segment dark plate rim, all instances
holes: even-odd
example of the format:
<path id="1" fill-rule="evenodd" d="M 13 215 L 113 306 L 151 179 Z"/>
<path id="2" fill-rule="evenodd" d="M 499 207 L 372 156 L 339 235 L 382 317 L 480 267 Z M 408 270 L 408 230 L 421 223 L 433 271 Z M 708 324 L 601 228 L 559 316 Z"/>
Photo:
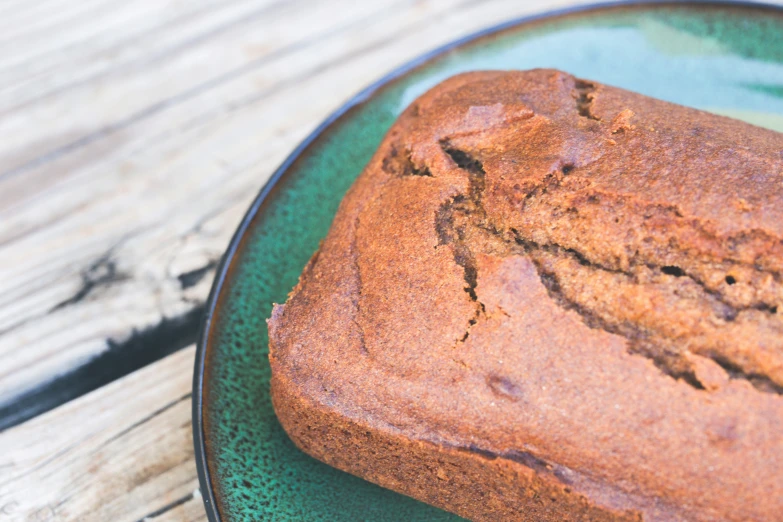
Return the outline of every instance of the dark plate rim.
<path id="1" fill-rule="evenodd" d="M 413 71 L 429 61 L 465 44 L 502 31 L 528 24 L 566 15 L 587 13 L 619 7 L 643 7 L 675 5 L 679 7 L 698 6 L 755 8 L 783 12 L 783 5 L 746 0 L 619 0 L 572 6 L 516 18 L 481 30 L 455 40 L 422 55 L 393 70 L 352 97 L 329 116 L 299 144 L 275 171 L 262 188 L 243 217 L 220 261 L 206 304 L 197 342 L 194 368 L 192 402 L 192 430 L 199 486 L 209 522 L 224 522 L 220 513 L 208 464 L 204 418 L 204 397 L 206 360 L 212 324 L 220 301 L 221 294 L 247 231 L 277 185 L 293 165 L 316 140 L 353 109 L 363 104 L 382 88 Z"/>

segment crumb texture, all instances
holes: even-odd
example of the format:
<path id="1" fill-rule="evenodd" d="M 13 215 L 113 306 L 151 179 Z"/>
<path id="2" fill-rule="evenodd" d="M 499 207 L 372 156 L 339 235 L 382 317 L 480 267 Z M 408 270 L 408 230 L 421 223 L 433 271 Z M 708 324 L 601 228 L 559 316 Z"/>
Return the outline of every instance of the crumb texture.
<path id="1" fill-rule="evenodd" d="M 269 323 L 274 405 L 283 426 L 301 448 L 324 462 L 475 520 L 779 521 L 783 512 L 783 193 L 783 135 L 547 69 L 522 72 L 476 72 L 452 77 L 418 99 L 399 119 L 344 200 L 329 233 L 285 304 L 276 307 Z"/>

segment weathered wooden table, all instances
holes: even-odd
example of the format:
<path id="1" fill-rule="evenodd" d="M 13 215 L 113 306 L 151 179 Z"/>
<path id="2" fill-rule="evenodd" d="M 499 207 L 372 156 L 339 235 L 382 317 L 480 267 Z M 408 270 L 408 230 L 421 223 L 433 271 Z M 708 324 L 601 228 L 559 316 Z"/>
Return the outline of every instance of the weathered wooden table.
<path id="1" fill-rule="evenodd" d="M 585 1 L 563 0 L 320 0 L 83 0 L 0 1 L 0 385 L 0 520 L 69 521 L 205 520 L 192 450 L 190 403 L 195 334 L 217 262 L 248 204 L 278 164 L 318 123 L 350 96 L 397 65 L 450 40 L 513 17 Z"/>

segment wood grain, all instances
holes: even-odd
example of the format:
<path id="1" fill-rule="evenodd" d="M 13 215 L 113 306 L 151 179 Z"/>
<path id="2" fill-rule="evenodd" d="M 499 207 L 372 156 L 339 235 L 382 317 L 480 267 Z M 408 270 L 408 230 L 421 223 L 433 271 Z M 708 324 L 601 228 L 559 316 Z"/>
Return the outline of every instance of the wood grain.
<path id="1" fill-rule="evenodd" d="M 198 486 L 191 433 L 191 384 L 194 350 L 192 346 L 128 376 L 0 435 L 0 521 L 127 521 L 154 520 L 167 521 L 206 520 Z"/>
<path id="2" fill-rule="evenodd" d="M 100 356 L 112 379 L 191 342 L 216 264 L 243 212 L 270 174 L 301 139 L 344 100 L 385 73 L 425 51 L 476 30 L 527 13 L 578 2 L 563 0 L 443 0 L 311 1 L 307 0 L 153 1 L 116 2 L 111 0 L 26 2 L 15 0 L 0 8 L 0 185 L 0 370 L 0 430 L 103 383 L 98 370 L 77 371 Z"/>

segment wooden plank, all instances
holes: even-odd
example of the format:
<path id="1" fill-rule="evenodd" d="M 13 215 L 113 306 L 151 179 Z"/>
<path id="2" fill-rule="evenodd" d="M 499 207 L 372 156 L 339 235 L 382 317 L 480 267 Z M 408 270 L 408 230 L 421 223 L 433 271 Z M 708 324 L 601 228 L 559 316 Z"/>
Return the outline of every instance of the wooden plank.
<path id="1" fill-rule="evenodd" d="M 348 9 L 344 0 L 330 9 L 328 3 L 318 2 L 308 7 L 306 16 L 302 14 L 303 0 L 233 0 L 228 3 L 211 6 L 190 7 L 184 15 L 168 17 L 151 27 L 150 17 L 128 12 L 147 21 L 139 32 L 119 43 L 111 32 L 114 17 L 105 21 L 108 29 L 93 37 L 86 36 L 84 52 L 63 63 L 55 53 L 58 61 L 40 70 L 28 71 L 28 62 L 22 62 L 23 69 L 11 67 L 5 88 L 0 93 L 0 131 L 9 137 L 0 146 L 0 164 L 10 165 L 0 171 L 22 172 L 41 157 L 38 147 L 25 146 L 37 125 L 45 126 L 47 154 L 60 154 L 107 130 L 144 115 L 147 111 L 222 77 L 231 74 L 301 41 L 318 37 L 319 29 L 334 27 L 374 12 L 390 2 L 359 4 L 353 9 Z M 128 5 L 167 5 L 166 2 L 132 2 Z M 316 22 L 324 19 L 330 21 L 321 28 Z M 104 32 L 108 32 L 113 37 L 104 43 Z M 92 48 L 97 38 L 97 52 Z M 22 78 L 14 77 L 25 72 Z"/>
<path id="2" fill-rule="evenodd" d="M 288 2 L 265 15 L 220 26 L 209 25 L 199 13 L 178 18 L 176 12 L 114 40 L 106 36 L 105 48 L 124 56 L 137 43 L 134 34 L 178 48 L 156 57 L 129 55 L 127 66 L 99 65 L 93 77 L 53 62 L 44 71 L 56 82 L 26 101 L 25 108 L 2 116 L 0 127 L 9 140 L 0 168 L 0 232 L 0 358 L 0 411 L 9 425 L 100 384 L 101 371 L 78 372 L 85 364 L 121 361 L 101 366 L 106 371 L 128 371 L 190 341 L 217 262 L 249 201 L 278 164 L 306 134 L 345 99 L 392 68 L 432 48 L 486 26 L 538 10 L 575 2 L 499 0 L 429 1 L 382 0 L 364 3 L 338 0 L 331 2 Z M 172 20 L 205 24 L 171 42 L 158 33 L 171 30 Z M 96 58 L 79 43 L 71 52 L 88 68 Z M 224 8 L 237 16 L 249 5 L 237 0 Z M 137 9 L 152 9 L 144 2 L 132 2 Z M 10 63 L 8 75 L 20 74 Z M 34 52 L 48 56 L 46 46 Z"/>
<path id="3" fill-rule="evenodd" d="M 195 349 L 191 346 L 156 363 L 35 419 L 0 434 L 0 521 L 139 521 L 144 519 L 166 521 L 206 520 L 198 488 L 191 433 L 191 380 Z"/>
<path id="4" fill-rule="evenodd" d="M 0 77 L 3 87 L 0 91 L 0 114 L 12 109 L 28 105 L 35 100 L 99 75 L 125 70 L 171 49 L 173 45 L 216 27 L 229 20 L 270 4 L 271 0 L 256 2 L 233 0 L 222 2 L 215 0 L 198 0 L 186 2 L 133 1 L 120 3 L 113 0 L 92 0 L 75 3 L 64 0 L 50 0 L 44 4 L 40 2 L 18 5 L 0 18 Z"/>

